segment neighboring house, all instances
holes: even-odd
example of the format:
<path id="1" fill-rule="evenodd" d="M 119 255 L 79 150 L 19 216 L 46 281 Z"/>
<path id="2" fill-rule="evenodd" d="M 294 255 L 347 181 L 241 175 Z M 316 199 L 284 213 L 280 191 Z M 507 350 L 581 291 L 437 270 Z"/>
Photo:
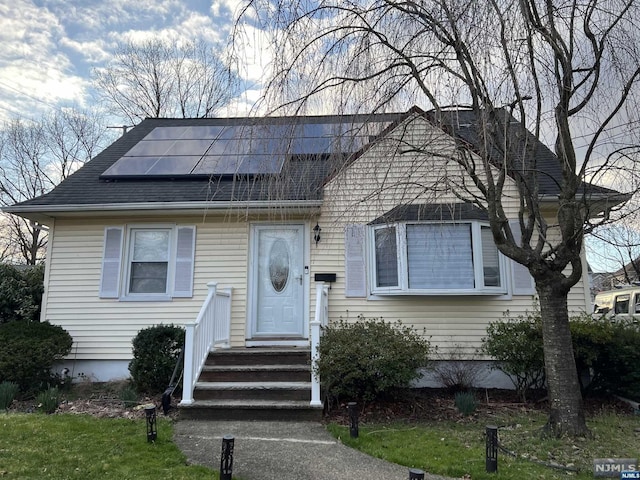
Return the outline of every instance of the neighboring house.
<path id="1" fill-rule="evenodd" d="M 428 114 L 416 108 L 401 114 L 343 116 L 185 119 L 146 119 L 46 195 L 12 206 L 7 211 L 50 226 L 42 318 L 67 329 L 75 341 L 69 358 L 73 372 L 101 380 L 128 376 L 132 338 L 143 328 L 160 323 L 187 324 L 195 321 L 208 295 L 207 283 L 217 282 L 216 294 L 230 302 L 229 333 L 207 333 L 230 347 L 308 347 L 318 297 L 324 292 L 329 319 L 384 318 L 416 327 L 446 357 L 448 351 L 473 353 L 480 345 L 488 323 L 502 318 L 505 310 L 516 316 L 533 308 L 535 291 L 528 271 L 497 252 L 483 211 L 463 202 L 449 187 L 460 174 L 446 158 L 455 148 L 455 136 L 472 143 L 473 115 L 466 111 L 452 112 L 448 133 L 433 125 Z M 569 304 L 571 311 L 590 310 L 590 294 L 585 261 L 584 278 L 570 291 Z M 537 144 L 538 166 L 557 178 L 554 155 L 543 145 Z M 513 187 L 507 187 L 504 195 L 513 195 L 506 212 L 515 220 L 519 203 Z M 541 193 L 551 199 L 557 194 L 555 182 L 541 180 Z M 429 142 L 439 155 L 417 154 L 414 148 Z M 323 281 L 330 281 L 330 290 L 315 288 Z M 553 201 L 545 206 L 553 215 Z"/>

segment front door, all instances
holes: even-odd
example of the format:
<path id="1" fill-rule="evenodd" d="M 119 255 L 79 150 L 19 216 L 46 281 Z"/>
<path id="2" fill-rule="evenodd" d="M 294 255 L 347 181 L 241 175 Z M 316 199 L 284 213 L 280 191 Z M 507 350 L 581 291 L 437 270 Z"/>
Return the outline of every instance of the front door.
<path id="1" fill-rule="evenodd" d="M 252 271 L 252 322 L 251 334 L 252 338 L 279 337 L 302 338 L 304 334 L 304 242 L 304 225 L 254 225 Z"/>

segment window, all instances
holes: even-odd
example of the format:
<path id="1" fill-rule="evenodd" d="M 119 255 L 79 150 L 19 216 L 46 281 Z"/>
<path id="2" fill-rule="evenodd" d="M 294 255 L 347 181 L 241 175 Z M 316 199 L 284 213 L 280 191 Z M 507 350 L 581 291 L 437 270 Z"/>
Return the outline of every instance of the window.
<path id="1" fill-rule="evenodd" d="M 130 236 L 128 271 L 127 277 L 128 281 L 127 294 L 168 294 L 168 277 L 170 254 L 170 229 L 131 229 Z"/>
<path id="2" fill-rule="evenodd" d="M 465 222 L 401 223 L 372 226 L 371 244 L 372 286 L 372 294 L 502 294 L 506 293 L 503 257 L 498 253 L 489 226 L 479 221 L 467 221 Z"/>
<path id="3" fill-rule="evenodd" d="M 123 300 L 166 300 L 177 297 L 191 297 L 192 293 L 195 235 L 195 226 L 156 225 L 147 226 L 109 227 L 105 228 L 105 237 L 100 295 L 101 298 L 119 298 Z"/>
<path id="4" fill-rule="evenodd" d="M 629 314 L 630 294 L 620 295 L 615 298 L 614 313 L 617 314 Z"/>

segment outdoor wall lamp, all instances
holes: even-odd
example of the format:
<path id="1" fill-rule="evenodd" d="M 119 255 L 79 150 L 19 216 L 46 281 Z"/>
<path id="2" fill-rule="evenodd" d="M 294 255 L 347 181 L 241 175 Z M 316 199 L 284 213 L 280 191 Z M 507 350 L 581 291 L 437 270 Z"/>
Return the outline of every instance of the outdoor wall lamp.
<path id="1" fill-rule="evenodd" d="M 157 435 L 157 429 L 156 408 L 153 404 L 145 407 L 146 424 L 147 440 L 150 443 L 155 442 Z"/>
<path id="2" fill-rule="evenodd" d="M 321 230 L 321 228 L 317 222 L 315 227 L 313 227 L 313 238 L 315 242 L 316 245 L 316 247 L 319 242 L 321 238 L 320 234 Z"/>

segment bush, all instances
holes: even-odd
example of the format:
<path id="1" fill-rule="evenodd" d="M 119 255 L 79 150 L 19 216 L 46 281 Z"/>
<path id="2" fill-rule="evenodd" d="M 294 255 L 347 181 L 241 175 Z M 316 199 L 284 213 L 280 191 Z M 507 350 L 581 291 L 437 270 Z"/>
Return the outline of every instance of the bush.
<path id="1" fill-rule="evenodd" d="M 58 383 L 59 378 L 51 373 L 51 368 L 55 362 L 63 359 L 71 350 L 73 341 L 70 335 L 61 327 L 52 325 L 47 322 L 14 322 L 0 324 L 0 378 L 17 383 L 21 392 L 29 394 L 41 390 L 46 387 Z"/>
<path id="2" fill-rule="evenodd" d="M 171 325 L 159 325 L 140 330 L 133 340 L 133 360 L 128 364 L 134 386 L 138 391 L 146 393 L 156 393 L 163 392 L 168 386 L 182 348 L 184 343 L 185 332 L 182 327 Z"/>
<path id="3" fill-rule="evenodd" d="M 640 348 L 640 328 L 637 324 L 594 320 L 589 317 L 572 319 L 571 328 L 576 365 L 580 372 L 589 372 L 590 382 L 586 385 L 582 385 L 584 394 L 595 393 L 611 393 L 640 399 Z"/>
<path id="4" fill-rule="evenodd" d="M 507 321 L 491 322 L 487 329 L 487 336 L 483 340 L 481 351 L 497 360 L 497 368 L 507 374 L 512 381 L 520 398 L 525 402 L 528 391 L 544 387 L 545 376 L 541 321 L 539 314 L 529 314 L 512 319 L 507 316 Z"/>
<path id="5" fill-rule="evenodd" d="M 16 383 L 7 381 L 3 381 L 0 385 L 0 410 L 7 410 L 17 396 L 19 389 L 18 385 Z"/>
<path id="6" fill-rule="evenodd" d="M 598 393 L 616 394 L 640 400 L 640 325 L 627 322 L 612 322 L 601 319 L 594 319 L 587 314 L 570 319 L 570 326 L 575 360 L 583 394 Z M 509 375 L 522 399 L 526 401 L 526 393 L 529 389 L 542 387 L 544 383 L 544 358 L 540 316 L 528 314 L 508 321 L 491 323 L 487 330 L 487 337 L 483 339 L 482 351 L 498 361 L 497 367 Z"/>
<path id="7" fill-rule="evenodd" d="M 348 323 L 342 320 L 325 328 L 319 346 L 320 359 L 316 368 L 327 396 L 337 399 L 370 401 L 392 393 L 394 389 L 408 387 L 412 381 L 420 377 L 419 368 L 426 366 L 429 352 L 429 343 L 409 327 L 402 326 L 400 321 L 394 324 L 375 319 L 365 320 L 360 316 L 356 323 Z"/>
<path id="8" fill-rule="evenodd" d="M 52 387 L 38 394 L 36 399 L 38 411 L 48 414 L 53 414 L 57 409 L 60 403 L 60 399 L 61 395 L 59 389 L 56 387 Z"/>
<path id="9" fill-rule="evenodd" d="M 12 321 L 39 321 L 41 303 L 43 290 L 44 266 L 25 266 L 20 268 L 12 265 L 0 264 L 0 324 Z"/>
<path id="10" fill-rule="evenodd" d="M 455 394 L 454 401 L 456 407 L 461 414 L 465 416 L 471 415 L 477 408 L 478 404 L 475 397 L 473 393 L 469 392 L 459 392 Z"/>

